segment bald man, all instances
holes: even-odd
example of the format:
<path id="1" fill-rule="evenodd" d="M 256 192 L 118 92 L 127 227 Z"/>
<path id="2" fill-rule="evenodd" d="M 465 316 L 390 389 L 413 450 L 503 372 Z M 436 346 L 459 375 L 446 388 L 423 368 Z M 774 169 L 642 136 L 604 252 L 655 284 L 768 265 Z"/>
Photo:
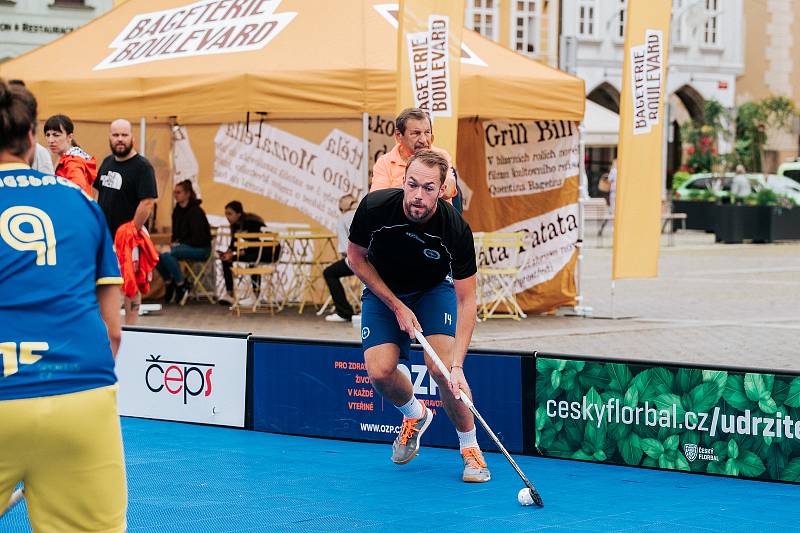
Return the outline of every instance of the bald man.
<path id="1" fill-rule="evenodd" d="M 144 157 L 138 154 L 134 147 L 131 124 L 127 120 L 117 119 L 111 123 L 109 133 L 109 143 L 112 154 L 105 158 L 98 173 L 98 177 L 93 186 L 98 192 L 97 200 L 106 217 L 112 237 L 115 237 L 118 228 L 132 219 L 137 229 L 141 229 L 152 213 L 157 193 L 157 185 L 153 167 Z M 142 295 L 138 293 L 132 298 L 125 297 L 126 325 L 136 324 Z"/>

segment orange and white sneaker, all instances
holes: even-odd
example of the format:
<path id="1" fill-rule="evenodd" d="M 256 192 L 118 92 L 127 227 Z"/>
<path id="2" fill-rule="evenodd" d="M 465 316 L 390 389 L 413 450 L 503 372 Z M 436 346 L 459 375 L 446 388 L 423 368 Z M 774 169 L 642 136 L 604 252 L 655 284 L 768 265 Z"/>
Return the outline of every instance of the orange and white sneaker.
<path id="1" fill-rule="evenodd" d="M 402 427 L 392 446 L 392 455 L 391 460 L 397 464 L 405 464 L 412 460 L 418 452 L 420 443 L 421 436 L 430 424 L 433 418 L 433 412 L 423 404 L 424 412 L 423 416 L 419 418 L 404 418 Z"/>
<path id="2" fill-rule="evenodd" d="M 461 453 L 464 463 L 464 468 L 462 478 L 463 482 L 476 483 L 480 483 L 487 482 L 491 479 L 491 475 L 481 451 L 478 447 L 470 447 L 462 450 Z"/>

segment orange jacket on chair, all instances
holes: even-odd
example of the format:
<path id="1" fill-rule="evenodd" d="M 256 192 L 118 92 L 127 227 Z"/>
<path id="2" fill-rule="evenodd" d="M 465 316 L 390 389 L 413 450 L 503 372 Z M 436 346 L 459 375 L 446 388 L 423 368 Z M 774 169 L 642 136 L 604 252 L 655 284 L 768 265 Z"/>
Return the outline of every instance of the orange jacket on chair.
<path id="1" fill-rule="evenodd" d="M 150 239 L 146 229 L 136 230 L 133 220 L 120 226 L 114 239 L 115 250 L 118 258 L 123 279 L 123 291 L 126 297 L 133 298 L 138 291 L 144 295 L 149 292 L 152 272 L 159 260 L 159 255 Z M 134 261 L 134 252 L 138 248 L 138 261 Z"/>

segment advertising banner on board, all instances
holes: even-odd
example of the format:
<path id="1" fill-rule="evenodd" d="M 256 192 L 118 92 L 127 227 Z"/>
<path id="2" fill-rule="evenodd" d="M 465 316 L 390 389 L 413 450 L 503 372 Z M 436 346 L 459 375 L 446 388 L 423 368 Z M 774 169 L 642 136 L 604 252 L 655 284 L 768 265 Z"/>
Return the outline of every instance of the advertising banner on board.
<path id="1" fill-rule="evenodd" d="M 227 337 L 190 334 L 125 330 L 116 362 L 116 370 L 119 381 L 118 406 L 120 415 L 147 418 L 240 427 L 245 425 L 247 342 L 245 337 Z"/>
<path id="2" fill-rule="evenodd" d="M 396 408 L 380 396 L 371 385 L 364 363 L 361 346 L 353 344 L 333 344 L 263 341 L 255 337 L 253 349 L 253 407 L 254 429 L 262 431 L 369 441 L 392 442 L 401 428 L 402 416 Z M 522 452 L 521 374 L 520 356 L 470 353 L 465 364 L 467 377 L 474 394 L 476 406 L 509 451 Z M 411 380 L 416 396 L 436 414 L 425 436 L 425 445 L 458 447 L 457 436 L 443 409 L 436 383 L 427 371 L 421 351 L 412 349 L 409 361 L 401 361 L 399 367 Z M 488 450 L 496 449 L 480 427 L 478 436 L 481 447 Z"/>
<path id="3" fill-rule="evenodd" d="M 546 456 L 646 467 L 793 482 L 800 482 L 800 376 L 681 366 L 670 366 L 590 360 L 562 356 L 537 354 L 536 366 L 535 435 L 537 449 Z"/>

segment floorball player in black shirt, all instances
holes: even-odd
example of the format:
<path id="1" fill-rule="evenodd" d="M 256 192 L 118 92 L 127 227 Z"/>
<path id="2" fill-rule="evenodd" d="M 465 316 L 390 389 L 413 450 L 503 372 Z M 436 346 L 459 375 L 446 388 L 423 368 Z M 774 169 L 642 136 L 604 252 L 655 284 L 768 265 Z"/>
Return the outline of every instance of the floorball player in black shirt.
<path id="1" fill-rule="evenodd" d="M 426 354 L 427 369 L 438 385 L 444 409 L 457 430 L 464 465 L 463 480 L 467 482 L 489 482 L 490 474 L 478 445 L 473 415 L 456 395 L 471 393 L 464 374 L 463 365 L 476 321 L 476 260 L 471 229 L 451 205 L 442 200 L 448 162 L 434 151 L 421 150 L 409 160 L 402 189 L 385 189 L 368 194 L 359 205 L 350 229 L 348 256 L 352 270 L 366 285 L 362 299 L 362 343 L 366 365 L 372 385 L 404 415 L 402 428 L 393 445 L 392 461 L 399 464 L 407 463 L 417 454 L 421 437 L 433 418 L 433 412 L 414 396 L 412 384 L 408 377 L 397 369 L 400 353 L 408 353 L 415 329 L 423 333 L 446 365 L 452 369 L 449 384 Z"/>

